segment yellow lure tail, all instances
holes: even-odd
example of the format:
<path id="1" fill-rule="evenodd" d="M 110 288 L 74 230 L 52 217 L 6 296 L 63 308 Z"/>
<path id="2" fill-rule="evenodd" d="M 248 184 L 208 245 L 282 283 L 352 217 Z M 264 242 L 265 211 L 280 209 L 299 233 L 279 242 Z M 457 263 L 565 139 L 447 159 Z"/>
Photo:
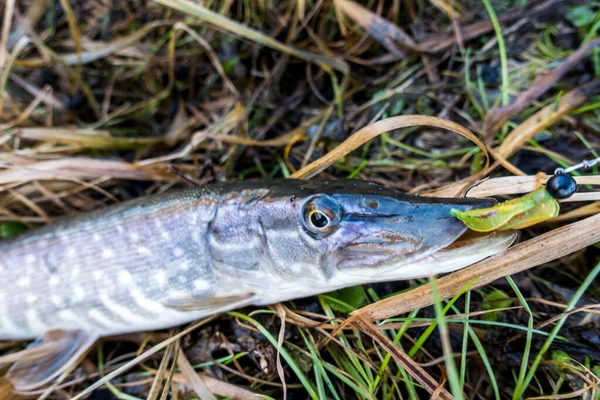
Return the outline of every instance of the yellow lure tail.
<path id="1" fill-rule="evenodd" d="M 555 217 L 558 215 L 560 207 L 556 199 L 551 196 L 545 188 L 540 188 L 524 196 L 503 202 L 491 207 L 478 209 L 462 212 L 456 209 L 451 209 L 450 214 L 460 220 L 470 229 L 479 232 L 489 232 L 497 230 L 522 229 Z"/>

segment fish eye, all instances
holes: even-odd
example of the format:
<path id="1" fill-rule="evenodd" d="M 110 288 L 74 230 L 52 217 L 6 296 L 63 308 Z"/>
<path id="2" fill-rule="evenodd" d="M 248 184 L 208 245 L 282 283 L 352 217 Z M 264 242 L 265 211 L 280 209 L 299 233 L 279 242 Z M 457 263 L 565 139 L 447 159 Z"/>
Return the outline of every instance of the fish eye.
<path id="1" fill-rule="evenodd" d="M 312 225 L 319 229 L 325 228 L 329 223 L 329 218 L 323 213 L 317 210 L 315 210 L 310 213 L 310 218 L 309 218 Z"/>
<path id="2" fill-rule="evenodd" d="M 304 205 L 301 218 L 304 226 L 309 233 L 316 238 L 321 238 L 332 233 L 335 230 L 340 219 L 341 209 L 338 203 L 333 199 L 327 196 L 318 196 L 311 199 Z"/>

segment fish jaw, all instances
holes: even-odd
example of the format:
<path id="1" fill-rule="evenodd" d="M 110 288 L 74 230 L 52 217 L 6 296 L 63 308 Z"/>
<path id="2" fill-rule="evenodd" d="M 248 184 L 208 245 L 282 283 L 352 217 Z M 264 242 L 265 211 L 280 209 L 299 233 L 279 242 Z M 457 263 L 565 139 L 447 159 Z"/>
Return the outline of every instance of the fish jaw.
<path id="1" fill-rule="evenodd" d="M 410 263 L 403 263 L 395 266 L 391 265 L 384 271 L 376 272 L 363 270 L 364 274 L 350 273 L 346 271 L 339 271 L 329 280 L 313 286 L 287 285 L 281 285 L 281 291 L 272 291 L 268 293 L 262 293 L 253 304 L 258 305 L 266 305 L 324 293 L 355 285 L 430 277 L 436 275 L 456 271 L 474 264 L 489 257 L 500 253 L 512 245 L 519 234 L 513 231 L 500 231 L 487 234 L 483 234 L 469 231 L 449 246 L 434 253 Z"/>
<path id="2" fill-rule="evenodd" d="M 476 263 L 484 259 L 497 254 L 505 250 L 512 245 L 518 236 L 518 233 L 514 231 L 499 231 L 486 234 L 481 234 L 473 232 L 467 232 L 451 245 L 408 266 L 403 266 L 396 271 L 392 270 L 382 276 L 382 280 L 398 280 L 420 278 L 428 277 L 440 274 L 456 271 Z"/>

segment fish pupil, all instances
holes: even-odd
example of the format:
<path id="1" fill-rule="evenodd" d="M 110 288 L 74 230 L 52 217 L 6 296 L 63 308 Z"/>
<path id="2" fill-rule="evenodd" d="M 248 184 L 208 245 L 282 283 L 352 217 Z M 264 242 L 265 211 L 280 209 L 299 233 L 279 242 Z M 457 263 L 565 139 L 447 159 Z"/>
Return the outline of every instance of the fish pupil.
<path id="1" fill-rule="evenodd" d="M 567 198 L 571 196 L 575 193 L 577 189 L 577 185 L 575 181 L 571 175 L 564 173 L 552 176 L 547 182 L 546 185 L 546 189 L 551 196 L 556 199 L 563 199 Z"/>
<path id="2" fill-rule="evenodd" d="M 322 212 L 318 211 L 314 211 L 310 216 L 310 220 L 313 225 L 317 228 L 323 228 L 328 225 L 329 221 L 328 219 Z"/>

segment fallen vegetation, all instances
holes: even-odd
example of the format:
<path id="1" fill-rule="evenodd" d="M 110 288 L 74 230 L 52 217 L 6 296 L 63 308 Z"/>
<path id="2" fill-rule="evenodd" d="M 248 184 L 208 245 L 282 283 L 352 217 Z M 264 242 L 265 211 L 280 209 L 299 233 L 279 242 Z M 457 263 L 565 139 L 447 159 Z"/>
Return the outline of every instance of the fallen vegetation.
<path id="1" fill-rule="evenodd" d="M 0 237 L 7 237 L 35 226 L 125 200 L 178 187 L 257 178 L 356 178 L 375 181 L 407 192 L 439 196 L 460 196 L 473 183 L 480 182 L 468 195 L 504 198 L 533 190 L 557 169 L 600 156 L 600 6 L 584 1 L 373 1 L 331 0 L 245 1 L 135 0 L 129 1 L 3 0 L 0 39 Z M 522 230 L 520 242 L 506 252 L 444 277 L 356 287 L 266 308 L 243 309 L 168 331 L 103 339 L 72 373 L 34 395 L 51 399 L 105 398 L 130 399 L 190 398 L 279 398 L 384 399 L 432 397 L 488 399 L 600 397 L 600 262 L 599 167 L 575 173 L 580 189 L 555 220 Z M 2 343 L 0 361 L 8 365 L 26 343 Z M 0 398 L 10 398 L 5 381 L 0 387 Z"/>

